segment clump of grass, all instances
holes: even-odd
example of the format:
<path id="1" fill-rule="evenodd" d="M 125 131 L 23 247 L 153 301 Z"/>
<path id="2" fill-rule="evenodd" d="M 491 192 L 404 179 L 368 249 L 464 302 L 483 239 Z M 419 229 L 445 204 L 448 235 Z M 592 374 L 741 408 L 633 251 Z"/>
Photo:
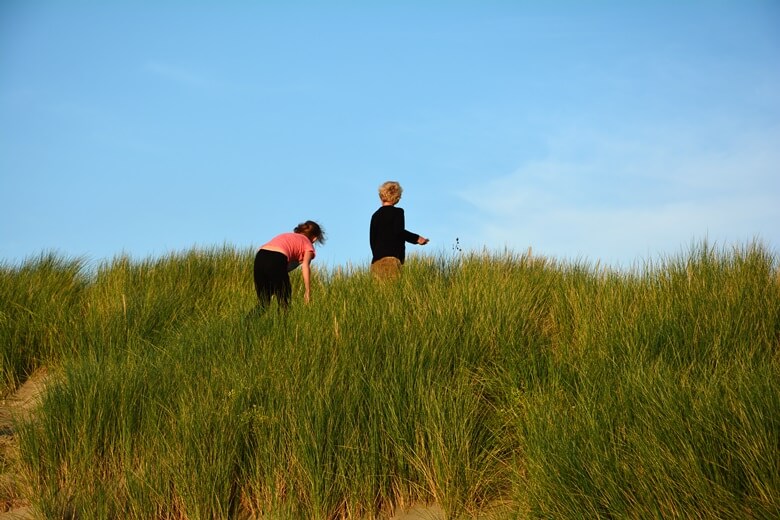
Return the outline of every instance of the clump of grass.
<path id="1" fill-rule="evenodd" d="M 81 304 L 88 282 L 84 269 L 86 263 L 81 259 L 64 259 L 53 253 L 46 253 L 26 260 L 18 268 L 0 264 L 0 366 L 0 374 L 3 393 L 13 389 L 37 368 L 57 358 L 70 342 L 69 333 L 77 326 Z"/>

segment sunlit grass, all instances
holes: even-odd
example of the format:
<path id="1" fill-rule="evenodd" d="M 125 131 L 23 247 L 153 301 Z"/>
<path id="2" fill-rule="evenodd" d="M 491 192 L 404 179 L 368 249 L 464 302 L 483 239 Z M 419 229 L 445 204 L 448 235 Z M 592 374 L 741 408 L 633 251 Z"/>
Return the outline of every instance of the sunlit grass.
<path id="1" fill-rule="evenodd" d="M 21 426 L 19 434 L 31 501 L 46 517 L 113 518 L 366 518 L 388 516 L 397 506 L 437 502 L 453 519 L 488 512 L 495 518 L 678 517 L 772 517 L 780 513 L 780 366 L 780 286 L 776 259 L 759 244 L 720 252 L 704 244 L 685 254 L 626 272 L 511 253 L 410 258 L 400 282 L 377 285 L 364 267 L 315 273 L 312 305 L 302 304 L 299 274 L 293 276 L 295 296 L 288 313 L 271 306 L 263 316 L 252 315 L 251 252 L 221 248 L 137 262 L 120 257 L 85 275 L 81 264 L 49 256 L 3 271 L 2 339 L 4 379 L 10 387 L 40 364 L 58 368 L 35 421 Z"/>

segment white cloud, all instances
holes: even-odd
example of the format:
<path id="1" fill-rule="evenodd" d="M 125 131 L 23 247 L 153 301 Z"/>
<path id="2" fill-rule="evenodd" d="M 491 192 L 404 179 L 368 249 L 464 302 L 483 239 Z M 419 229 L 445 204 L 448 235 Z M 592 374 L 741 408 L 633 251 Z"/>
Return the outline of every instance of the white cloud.
<path id="1" fill-rule="evenodd" d="M 549 156 L 543 160 L 527 163 L 514 172 L 467 188 L 458 195 L 480 211 L 471 223 L 473 239 L 463 241 L 469 247 L 509 248 L 522 251 L 530 246 L 541 254 L 569 258 L 581 257 L 626 265 L 638 260 L 678 252 L 694 241 L 706 239 L 712 242 L 743 242 L 759 237 L 774 247 L 780 246 L 780 230 L 773 229 L 780 218 L 780 153 L 776 145 L 780 140 L 776 132 L 744 134 L 728 139 L 711 133 L 709 137 L 680 131 L 668 131 L 651 139 L 610 138 L 582 133 L 562 137 L 551 144 Z"/>
<path id="2" fill-rule="evenodd" d="M 171 82 L 190 88 L 208 89 L 218 86 L 217 82 L 203 74 L 184 67 L 167 63 L 156 61 L 150 61 L 145 66 L 145 70 L 156 76 Z"/>

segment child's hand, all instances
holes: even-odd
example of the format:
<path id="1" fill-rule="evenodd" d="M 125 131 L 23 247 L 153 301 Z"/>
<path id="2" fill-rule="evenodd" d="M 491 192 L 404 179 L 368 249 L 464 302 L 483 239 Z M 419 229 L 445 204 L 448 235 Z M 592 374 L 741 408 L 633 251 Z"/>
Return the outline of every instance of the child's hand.
<path id="1" fill-rule="evenodd" d="M 417 243 L 420 245 L 424 245 L 428 243 L 429 241 L 429 239 L 421 236 L 418 237 Z"/>

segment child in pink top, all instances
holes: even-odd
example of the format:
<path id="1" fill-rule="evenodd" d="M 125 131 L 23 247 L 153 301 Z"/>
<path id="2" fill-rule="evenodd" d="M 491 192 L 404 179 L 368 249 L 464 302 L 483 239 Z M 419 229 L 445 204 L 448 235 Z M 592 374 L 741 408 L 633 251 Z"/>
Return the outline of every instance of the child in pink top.
<path id="1" fill-rule="evenodd" d="M 292 271 L 296 267 L 303 262 L 306 252 L 312 253 L 312 257 L 317 256 L 312 241 L 305 235 L 300 233 L 292 232 L 278 235 L 260 248 L 261 249 L 280 252 L 284 254 L 288 260 L 288 271 Z"/>
<path id="2" fill-rule="evenodd" d="M 254 264 L 254 281 L 260 307 L 264 308 L 270 303 L 271 297 L 275 295 L 280 305 L 284 308 L 288 306 L 292 291 L 288 273 L 301 264 L 304 284 L 304 300 L 307 304 L 310 300 L 310 262 L 315 256 L 314 242 L 324 243 L 324 233 L 321 227 L 315 221 L 306 221 L 296 227 L 292 233 L 283 233 L 275 237 L 261 247 L 256 254 Z"/>

